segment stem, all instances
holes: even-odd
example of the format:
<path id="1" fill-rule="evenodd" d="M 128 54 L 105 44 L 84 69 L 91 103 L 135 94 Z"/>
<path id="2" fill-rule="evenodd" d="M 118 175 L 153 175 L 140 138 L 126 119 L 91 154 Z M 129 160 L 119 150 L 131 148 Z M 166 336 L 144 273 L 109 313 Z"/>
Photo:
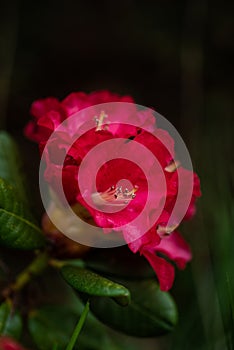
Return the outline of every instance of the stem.
<path id="1" fill-rule="evenodd" d="M 12 292 L 16 292 L 19 291 L 24 288 L 24 287 L 32 278 L 41 274 L 45 269 L 48 265 L 49 257 L 47 253 L 48 252 L 42 252 L 37 255 L 35 259 L 31 262 L 31 264 L 26 267 L 16 278 L 15 282 L 3 291 L 3 296 L 8 297 Z"/>
<path id="2" fill-rule="evenodd" d="M 61 260 L 62 261 L 55 259 L 50 259 L 49 261 L 49 265 L 55 268 L 60 269 L 65 265 L 66 265 L 66 262 L 65 262 Z"/>
<path id="3" fill-rule="evenodd" d="M 230 348 L 231 350 L 234 346 L 234 332 L 233 334 L 234 326 L 234 303 L 232 294 L 232 290 L 231 283 L 228 272 L 226 272 L 226 276 L 227 292 L 227 297 L 230 308 L 230 329 L 232 330 L 230 339 L 231 343 Z"/>
<path id="4" fill-rule="evenodd" d="M 84 267 L 85 265 L 84 261 L 80 259 L 68 260 L 59 260 L 52 258 L 49 261 L 49 265 L 55 268 L 61 269 L 63 266 L 68 265 L 76 266 L 80 267 Z"/>
<path id="5" fill-rule="evenodd" d="M 79 335 L 83 326 L 89 311 L 89 301 L 87 301 L 87 302 L 79 320 L 76 326 L 68 344 L 66 348 L 66 350 L 71 350 L 73 349 Z"/>

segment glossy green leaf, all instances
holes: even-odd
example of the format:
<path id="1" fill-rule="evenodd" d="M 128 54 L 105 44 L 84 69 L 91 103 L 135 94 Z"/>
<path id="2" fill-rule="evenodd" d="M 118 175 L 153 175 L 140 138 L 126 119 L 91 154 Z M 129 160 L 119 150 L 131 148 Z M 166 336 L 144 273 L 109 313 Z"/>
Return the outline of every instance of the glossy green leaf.
<path id="1" fill-rule="evenodd" d="M 8 336 L 12 337 L 18 340 L 20 336 L 22 331 L 22 321 L 21 317 L 18 312 L 15 311 L 10 301 L 5 301 L 7 302 L 2 303 L 0 307 L 0 335 Z"/>
<path id="2" fill-rule="evenodd" d="M 26 207 L 24 202 L 20 201 L 14 188 L 10 185 L 4 180 L 0 178 L 0 243 L 1 243 L 9 247 L 21 249 L 34 249 L 40 247 L 45 243 L 45 239 L 40 229 L 32 220 L 31 215 Z"/>
<path id="3" fill-rule="evenodd" d="M 20 199 L 26 201 L 25 188 L 25 181 L 24 177 L 22 173 L 22 167 L 21 158 L 17 148 L 17 146 L 11 136 L 4 131 L 0 131 L 0 177 L 6 180 L 10 184 L 16 188 Z"/>
<path id="4" fill-rule="evenodd" d="M 64 305 L 56 305 L 44 306 L 40 309 L 31 312 L 28 318 L 28 326 L 31 337 L 39 350 L 50 350 L 54 349 L 59 350 L 64 350 L 68 344 L 76 324 L 84 307 L 79 301 L 77 297 L 78 307 L 74 304 L 74 309 L 71 310 L 71 308 Z M 89 313 L 74 349 L 83 350 L 136 350 L 136 347 L 126 346 L 119 341 L 119 337 L 114 335 L 110 336 L 108 333 L 108 328 L 102 324 L 90 313 Z"/>
<path id="5" fill-rule="evenodd" d="M 111 276 L 115 276 L 130 279 L 141 279 L 152 278 L 155 276 L 155 272 L 145 258 L 139 254 L 133 254 L 128 247 L 124 246 L 122 247 L 106 249 L 97 249 L 91 252 L 91 254 L 87 256 L 85 262 L 86 266 L 99 273 L 102 273 Z"/>
<path id="6" fill-rule="evenodd" d="M 100 322 L 97 319 L 90 311 L 89 313 L 83 329 L 79 337 L 78 344 L 78 349 L 81 350 L 142 350 L 142 343 L 139 344 L 139 339 L 137 339 L 137 342 L 133 341 L 132 337 L 130 338 L 120 334 L 119 332 L 113 332 L 111 329 Z M 82 311 L 84 307 L 82 304 Z"/>
<path id="7" fill-rule="evenodd" d="M 160 290 L 158 285 L 155 280 L 145 280 L 137 282 L 125 282 L 131 293 L 131 303 L 125 308 L 120 307 L 111 300 L 104 298 L 98 298 L 94 297 L 90 298 L 90 309 L 100 321 L 114 328 L 115 329 L 130 335 L 142 337 L 158 336 L 173 330 L 173 329 L 177 322 L 177 308 L 170 294 Z"/>
<path id="8" fill-rule="evenodd" d="M 81 333 L 78 340 L 78 349 L 81 350 L 138 350 L 141 349 L 135 346 L 133 347 L 129 344 L 125 345 L 126 341 L 121 340 L 119 334 L 110 334 L 110 329 L 97 320 L 90 312 L 87 318 L 87 320 Z"/>
<path id="9" fill-rule="evenodd" d="M 128 289 L 122 285 L 114 282 L 95 273 L 91 271 L 81 268 L 67 265 L 61 268 L 61 272 L 63 277 L 68 283 L 71 286 L 76 290 L 83 293 L 90 295 L 102 297 L 109 297 L 115 299 L 119 304 L 123 305 L 127 305 L 130 300 L 130 294 Z"/>
<path id="10" fill-rule="evenodd" d="M 41 346 L 44 346 L 43 350 L 52 350 L 56 349 L 56 344 L 52 347 L 50 347 L 51 343 L 47 339 L 48 331 L 51 336 L 53 328 L 57 333 L 57 327 L 60 332 L 64 332 L 66 327 L 65 336 L 68 340 L 63 349 L 65 349 L 83 310 L 84 310 L 84 305 L 77 296 L 77 293 L 62 279 L 55 269 L 47 269 L 41 278 L 40 285 L 43 285 L 43 292 L 41 296 L 41 306 L 45 303 L 50 304 L 49 311 L 48 310 L 48 306 L 43 306 L 40 310 L 36 310 L 30 313 L 28 322 L 31 323 L 32 317 L 38 325 L 40 318 L 40 328 L 36 327 L 35 331 L 42 332 L 37 335 L 41 337 Z M 133 347 L 128 344 L 125 347 L 125 341 L 121 338 L 119 333 L 113 333 L 112 330 L 104 325 L 89 312 L 83 328 L 79 336 L 78 343 L 78 350 L 138 350 L 142 347 Z M 57 317 L 54 316 L 54 322 L 50 317 L 50 329 L 46 328 L 49 326 L 47 320 L 52 312 L 50 308 L 53 308 L 53 313 L 57 315 Z M 65 326 L 65 328 L 62 325 L 72 318 L 72 323 L 69 327 Z M 44 326 L 40 317 L 42 310 L 46 320 Z M 28 346 L 29 349 L 37 349 L 37 346 Z M 36 335 L 35 333 L 32 338 L 35 339 Z M 42 335 L 47 338 L 43 339 Z M 56 333 L 53 337 L 56 338 Z M 40 340 L 38 339 L 38 344 Z"/>
<path id="11" fill-rule="evenodd" d="M 73 313 L 64 306 L 54 306 L 46 306 L 38 310 L 31 312 L 29 316 L 28 323 L 29 330 L 32 337 L 39 350 L 50 350 L 54 348 L 58 350 L 64 350 L 66 347 L 72 334 L 72 332 L 79 317 L 74 313 Z"/>
<path id="12" fill-rule="evenodd" d="M 0 133 L 0 243 L 11 248 L 26 249 L 33 249 L 41 247 L 44 243 L 45 239 L 35 221 L 30 211 L 30 207 L 25 192 L 25 182 L 22 173 L 21 157 L 20 156 L 14 141 L 6 132 L 2 131 Z"/>

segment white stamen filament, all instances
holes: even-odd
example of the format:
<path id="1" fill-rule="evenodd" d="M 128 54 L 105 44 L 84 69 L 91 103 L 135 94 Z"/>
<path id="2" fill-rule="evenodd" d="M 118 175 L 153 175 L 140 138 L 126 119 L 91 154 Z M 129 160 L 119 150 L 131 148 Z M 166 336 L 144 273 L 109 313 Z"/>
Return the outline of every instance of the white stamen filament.
<path id="1" fill-rule="evenodd" d="M 180 166 L 180 162 L 178 161 L 173 161 L 163 169 L 166 171 L 171 173 L 175 171 L 176 171 L 176 169 Z"/>
<path id="2" fill-rule="evenodd" d="M 178 226 L 178 224 L 175 224 L 171 226 L 166 226 L 158 225 L 157 229 L 157 233 L 161 236 L 167 236 L 171 234 Z"/>
<path id="3" fill-rule="evenodd" d="M 97 205 L 116 205 L 121 206 L 127 204 L 131 201 L 136 197 L 136 193 L 138 189 L 138 186 L 133 186 L 135 187 L 131 190 L 127 189 L 129 188 L 122 189 L 122 186 L 118 187 L 112 186 L 109 189 L 103 192 L 99 193 L 98 192 L 93 194 L 92 197 L 93 202 Z"/>
<path id="4" fill-rule="evenodd" d="M 105 119 L 109 116 L 107 115 L 106 115 L 104 111 L 101 111 L 100 115 L 99 117 L 95 116 L 94 119 L 96 124 L 96 128 L 95 131 L 99 131 L 104 130 L 108 127 L 107 123 L 105 123 Z"/>

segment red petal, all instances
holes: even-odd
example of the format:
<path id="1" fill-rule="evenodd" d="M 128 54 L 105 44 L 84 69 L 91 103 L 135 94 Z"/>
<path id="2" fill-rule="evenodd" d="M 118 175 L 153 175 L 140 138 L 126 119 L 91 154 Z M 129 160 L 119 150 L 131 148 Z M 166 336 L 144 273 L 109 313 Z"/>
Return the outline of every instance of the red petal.
<path id="1" fill-rule="evenodd" d="M 172 287 L 174 280 L 175 273 L 173 265 L 168 262 L 163 258 L 157 256 L 153 251 L 144 249 L 143 251 L 142 249 L 142 253 L 149 262 L 154 270 L 158 278 L 160 286 L 161 291 L 167 291 Z"/>
<path id="2" fill-rule="evenodd" d="M 88 100 L 88 96 L 85 93 L 81 92 L 76 92 L 69 94 L 62 102 L 62 104 L 67 113 L 68 116 L 72 115 L 72 114 L 76 113 L 82 109 L 90 106 L 91 105 Z"/>
<path id="3" fill-rule="evenodd" d="M 160 243 L 156 248 L 156 251 L 164 254 L 168 257 L 175 262 L 180 269 L 184 269 L 186 265 L 187 262 L 191 260 L 192 256 L 191 251 L 189 246 L 186 242 L 178 232 L 173 232 L 170 236 L 166 237 L 163 238 Z"/>
<path id="4" fill-rule="evenodd" d="M 34 101 L 31 106 L 30 113 L 32 115 L 37 119 L 41 118 L 43 116 L 48 112 L 53 111 L 51 110 L 61 112 L 62 109 L 60 103 L 57 98 L 52 97 L 50 97 L 48 98 Z"/>
<path id="5" fill-rule="evenodd" d="M 24 350 L 26 349 L 22 347 L 17 343 L 15 341 L 8 337 L 1 337 L 0 340 L 0 350 Z"/>

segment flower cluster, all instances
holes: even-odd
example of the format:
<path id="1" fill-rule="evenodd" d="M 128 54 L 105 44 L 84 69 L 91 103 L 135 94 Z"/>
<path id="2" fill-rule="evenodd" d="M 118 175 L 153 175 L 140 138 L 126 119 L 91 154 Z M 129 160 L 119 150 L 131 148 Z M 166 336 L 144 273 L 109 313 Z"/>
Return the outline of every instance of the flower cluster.
<path id="1" fill-rule="evenodd" d="M 49 145 L 46 149 L 46 160 L 45 177 L 51 188 L 56 191 L 58 183 L 58 171 L 62 166 L 63 189 L 67 200 L 72 207 L 78 206 L 85 209 L 97 226 L 102 227 L 105 232 L 118 231 L 120 226 L 125 227 L 122 233 L 129 247 L 134 253 L 138 252 L 146 258 L 154 269 L 159 281 L 161 289 L 166 291 L 171 288 L 174 280 L 174 266 L 170 261 L 174 262 L 181 270 L 191 258 L 191 252 L 188 245 L 177 231 L 176 225 L 172 227 L 167 225 L 177 198 L 180 175 L 183 179 L 185 188 L 187 179 L 193 177 L 193 189 L 191 199 L 184 219 L 190 218 L 194 215 L 196 198 L 200 196 L 200 186 L 198 177 L 181 166 L 175 159 L 174 142 L 168 132 L 157 127 L 155 118 L 149 109 L 141 110 L 136 110 L 133 99 L 128 96 L 121 97 L 106 90 L 89 94 L 79 92 L 71 94 L 61 102 L 55 98 L 48 98 L 36 101 L 32 104 L 31 111 L 33 118 L 25 128 L 25 135 L 39 144 L 40 151 L 43 152 L 49 138 L 56 128 L 65 120 L 88 107 L 93 107 L 89 113 L 80 117 L 70 129 L 64 129 L 59 132 L 59 137 L 51 140 Z M 149 175 L 147 179 L 140 166 L 130 160 L 118 158 L 106 162 L 98 171 L 95 185 L 92 176 L 87 176 L 86 191 L 86 197 L 91 198 L 96 207 L 91 206 L 79 189 L 78 178 L 79 171 L 83 158 L 94 148 L 107 140 L 120 139 L 129 140 L 118 144 L 112 143 L 106 151 L 116 155 L 117 148 L 128 148 L 129 152 L 133 154 L 136 143 L 148 149 L 157 160 L 163 172 L 163 179 L 155 169 L 151 158 L 144 159 L 144 164 L 149 170 Z M 121 115 L 120 123 L 108 124 L 107 115 L 104 111 L 97 115 L 95 105 L 109 102 L 128 102 L 128 108 L 116 107 L 112 112 Z M 125 225 L 134 221 L 143 210 L 146 202 L 150 204 L 146 214 L 142 215 L 137 227 L 133 225 Z M 80 131 L 80 136 L 70 148 L 70 137 L 73 132 L 73 128 Z M 154 213 L 164 199 L 163 210 L 158 218 L 154 221 Z M 144 228 L 148 222 L 150 229 L 141 236 L 136 232 Z M 63 165 L 59 164 L 58 151 L 66 156 Z M 129 118 L 134 113 L 138 126 L 132 125 Z M 148 191 L 151 183 L 157 183 L 157 191 Z M 95 170 L 95 164 L 90 164 L 88 171 L 91 175 Z M 82 131 L 85 124 L 92 125 L 93 122 L 93 127 L 84 132 Z M 120 183 L 120 179 L 127 179 L 132 186 L 128 186 L 124 183 Z M 162 190 L 164 180 L 166 184 L 166 195 Z M 122 210 L 104 210 L 117 207 Z"/>

